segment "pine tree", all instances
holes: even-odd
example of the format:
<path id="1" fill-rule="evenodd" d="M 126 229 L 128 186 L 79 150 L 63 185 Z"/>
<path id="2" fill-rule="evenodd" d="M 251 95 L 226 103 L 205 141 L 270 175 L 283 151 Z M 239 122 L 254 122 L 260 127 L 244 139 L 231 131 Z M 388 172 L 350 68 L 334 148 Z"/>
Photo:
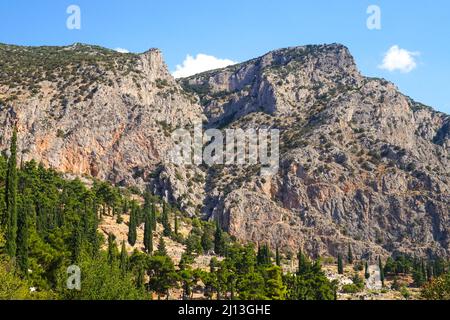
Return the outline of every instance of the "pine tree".
<path id="1" fill-rule="evenodd" d="M 116 222 L 117 224 L 121 224 L 123 223 L 123 219 L 122 215 L 120 211 L 117 212 L 117 217 Z"/>
<path id="2" fill-rule="evenodd" d="M 382 261 L 380 256 L 379 258 L 379 264 L 380 276 L 380 280 L 382 283 L 383 288 L 384 286 L 384 282 L 385 278 L 384 275 L 384 269 Z"/>
<path id="3" fill-rule="evenodd" d="M 122 241 L 121 253 L 120 260 L 120 268 L 123 276 L 124 275 L 125 275 L 127 270 L 128 260 L 128 254 L 127 254 L 125 241 Z"/>
<path id="4" fill-rule="evenodd" d="M 343 273 L 344 275 L 344 268 L 343 264 L 342 255 L 340 254 L 338 254 L 338 263 L 337 261 L 338 269 L 338 273 L 342 275 Z"/>
<path id="5" fill-rule="evenodd" d="M 10 156 L 8 160 L 8 164 L 6 180 L 5 193 L 7 227 L 6 238 L 6 244 L 7 252 L 11 258 L 16 258 L 17 244 L 16 242 L 17 238 L 17 162 L 16 158 L 17 148 L 17 131 L 15 127 L 12 137 L 10 147 Z"/>
<path id="6" fill-rule="evenodd" d="M 144 235 L 144 243 L 145 251 L 150 255 L 153 251 L 153 235 L 152 226 L 151 215 L 151 211 L 149 211 L 145 210 L 145 216 Z"/>
<path id="7" fill-rule="evenodd" d="M 370 277 L 369 269 L 367 260 L 365 263 L 365 279 L 369 279 Z"/>
<path id="8" fill-rule="evenodd" d="M 166 203 L 164 201 L 163 204 L 163 210 L 162 217 L 163 233 L 164 236 L 169 237 L 171 234 L 172 233 L 170 224 L 169 219 L 169 215 Z"/>
<path id="9" fill-rule="evenodd" d="M 132 246 L 134 246 L 136 242 L 137 234 L 136 227 L 137 229 L 136 212 L 136 207 L 134 204 L 133 206 L 130 213 L 129 227 L 128 238 L 128 243 Z"/>
<path id="10" fill-rule="evenodd" d="M 282 279 L 283 275 L 282 269 L 278 266 L 268 266 L 266 270 L 265 269 L 267 279 L 266 280 L 265 291 L 265 295 L 268 299 L 273 300 L 284 300 L 286 295 L 287 291 Z"/>
<path id="11" fill-rule="evenodd" d="M 159 255 L 166 256 L 167 254 L 167 252 L 164 239 L 163 237 L 160 237 L 159 244 L 158 242 L 157 254 Z"/>
<path id="12" fill-rule="evenodd" d="M 29 198 L 25 196 L 22 200 L 22 204 L 18 213 L 18 221 L 17 244 L 17 259 L 18 265 L 23 274 L 28 275 L 28 256 L 29 234 L 29 224 L 28 220 L 32 213 L 32 204 Z"/>
<path id="13" fill-rule="evenodd" d="M 277 266 L 281 266 L 281 259 L 278 245 L 276 248 L 276 264 Z"/>
<path id="14" fill-rule="evenodd" d="M 353 264 L 354 260 L 354 259 L 351 246 L 350 244 L 348 248 L 348 252 L 347 259 L 349 264 Z"/>

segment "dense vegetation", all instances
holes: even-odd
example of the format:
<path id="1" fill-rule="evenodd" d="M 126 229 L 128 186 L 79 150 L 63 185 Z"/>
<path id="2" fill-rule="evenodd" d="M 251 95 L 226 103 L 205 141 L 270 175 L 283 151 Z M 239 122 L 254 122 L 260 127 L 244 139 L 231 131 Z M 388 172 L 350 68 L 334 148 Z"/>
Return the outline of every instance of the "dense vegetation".
<path id="1" fill-rule="evenodd" d="M 236 242 L 215 223 L 186 217 L 180 211 L 148 193 L 135 197 L 129 190 L 116 188 L 107 183 L 95 181 L 88 187 L 79 180 L 67 180 L 52 169 L 47 169 L 33 161 L 17 165 L 16 145 L 18 137 L 14 131 L 8 158 L 5 154 L 0 157 L 0 299 L 135 299 L 170 298 L 174 288 L 181 291 L 183 299 L 192 299 L 195 292 L 201 292 L 204 299 L 255 299 L 330 300 L 336 299 L 337 283 L 329 281 L 322 270 L 320 260 L 312 261 L 300 251 L 296 256 L 298 265 L 295 273 L 284 273 L 281 267 L 283 258 L 278 249 L 273 253 L 267 245 L 243 245 Z M 422 297 L 430 299 L 448 297 L 449 283 L 447 271 L 448 265 L 445 261 L 437 260 L 432 264 L 415 258 L 399 257 L 380 264 L 383 272 L 390 276 L 412 273 L 419 286 L 425 284 Z M 128 245 L 137 248 L 138 228 L 143 228 L 143 249 L 128 252 L 126 241 L 119 243 L 112 232 L 105 237 L 99 230 L 100 223 L 106 216 L 115 218 L 118 225 L 124 223 L 124 216 L 128 216 Z M 81 291 L 67 288 L 68 267 L 75 265 L 81 269 Z M 165 238 L 183 244 L 185 249 L 177 266 L 168 254 Z M 339 273 L 344 273 L 344 263 L 359 265 L 358 270 L 367 269 L 367 263 L 357 262 L 350 247 L 345 258 L 339 254 Z M 198 255 L 213 254 L 208 270 L 192 266 Z M 364 286 L 364 280 L 355 274 L 353 286 L 343 289 L 349 292 L 356 292 Z M 187 237 L 180 233 L 180 221 L 189 221 L 191 228 Z"/>
<path id="2" fill-rule="evenodd" d="M 192 229 L 186 239 L 178 232 L 179 212 L 150 194 L 145 194 L 143 204 L 131 199 L 131 193 L 124 189 L 117 189 L 106 183 L 95 181 L 90 189 L 79 180 L 66 180 L 58 173 L 34 162 L 22 163 L 17 169 L 16 150 L 17 137 L 15 132 L 11 142 L 10 156 L 0 156 L 1 229 L 0 248 L 0 298 L 123 299 L 149 299 L 153 296 L 169 298 L 169 289 L 180 288 L 185 298 L 192 297 L 193 288 L 203 282 L 205 298 L 231 299 L 301 299 L 334 298 L 332 284 L 325 278 L 318 263 L 312 263 L 295 275 L 283 275 L 281 268 L 272 262 L 273 255 L 266 245 L 256 251 L 253 245 L 243 246 L 235 242 L 214 223 L 192 219 Z M 135 250 L 130 256 L 123 241 L 119 251 L 113 234 L 109 234 L 106 240 L 98 231 L 98 226 L 104 216 L 114 216 L 118 223 L 123 223 L 123 215 L 129 215 L 128 243 L 134 246 L 137 236 L 136 228 L 144 224 L 144 251 Z M 158 222 L 163 228 L 162 234 L 186 245 L 186 251 L 177 267 L 167 254 L 163 236 L 154 249 L 153 238 Z M 67 268 L 72 265 L 80 266 L 83 282 L 80 291 L 67 289 Z M 218 257 L 211 260 L 209 272 L 190 267 L 197 255 L 214 252 Z M 309 281 L 308 293 L 301 293 L 298 286 Z M 321 287 L 315 288 L 315 282 L 321 282 Z"/>
<path id="3" fill-rule="evenodd" d="M 93 90 L 89 86 L 104 82 L 108 84 L 105 76 L 106 72 L 112 72 L 117 76 L 122 77 L 131 73 L 137 78 L 138 74 L 137 68 L 138 56 L 134 54 L 124 54 L 96 46 L 77 44 L 67 47 L 51 47 L 47 46 L 37 47 L 25 47 L 0 44 L 0 85 L 6 85 L 10 90 L 8 97 L 5 101 L 0 101 L 0 105 L 14 101 L 19 96 L 28 92 L 36 96 L 40 91 L 42 82 L 47 81 L 56 85 L 58 90 L 62 93 L 69 84 L 75 84 L 79 87 L 77 94 L 82 97 Z"/>

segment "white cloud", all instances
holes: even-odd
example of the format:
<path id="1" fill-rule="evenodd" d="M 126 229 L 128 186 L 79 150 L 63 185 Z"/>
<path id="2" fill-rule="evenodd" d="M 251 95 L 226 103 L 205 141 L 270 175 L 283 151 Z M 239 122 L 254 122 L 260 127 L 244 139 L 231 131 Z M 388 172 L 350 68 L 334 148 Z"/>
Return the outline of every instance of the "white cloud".
<path id="1" fill-rule="evenodd" d="M 115 48 L 114 50 L 120 53 L 129 53 L 130 51 L 126 49 L 122 48 Z"/>
<path id="2" fill-rule="evenodd" d="M 176 70 L 172 73 L 175 78 L 179 78 L 186 77 L 206 71 L 221 68 L 226 67 L 237 63 L 233 61 L 228 59 L 222 59 L 212 56 L 204 54 L 197 54 L 197 56 L 195 57 L 188 55 L 181 65 L 176 65 Z"/>
<path id="3" fill-rule="evenodd" d="M 415 57 L 421 54 L 418 52 L 412 52 L 401 48 L 397 45 L 394 45 L 387 51 L 383 59 L 383 61 L 379 68 L 390 71 L 391 72 L 395 71 L 399 71 L 404 73 L 408 73 L 415 69 L 417 66 L 415 59 Z"/>

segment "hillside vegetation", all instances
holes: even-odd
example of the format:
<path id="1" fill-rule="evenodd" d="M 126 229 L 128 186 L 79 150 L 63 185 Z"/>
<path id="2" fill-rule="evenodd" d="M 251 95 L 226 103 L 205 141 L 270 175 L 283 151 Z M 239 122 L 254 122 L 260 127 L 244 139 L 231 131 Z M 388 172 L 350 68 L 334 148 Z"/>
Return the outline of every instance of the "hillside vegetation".
<path id="1" fill-rule="evenodd" d="M 347 257 L 338 256 L 337 273 L 343 275 L 331 281 L 335 268 L 322 268 L 320 260 L 312 261 L 300 251 L 295 255 L 281 255 L 278 249 L 273 254 L 267 245 L 259 244 L 257 248 L 252 244 L 242 245 L 235 241 L 216 224 L 192 218 L 149 193 L 139 194 L 132 190 L 114 187 L 104 182 L 85 183 L 78 179 L 68 180 L 54 170 L 47 169 L 33 161 L 22 163 L 16 169 L 16 134 L 13 134 L 9 158 L 4 155 L 0 158 L 1 223 L 0 244 L 0 299 L 148 299 L 161 298 L 170 299 L 234 299 L 257 300 L 265 299 L 328 300 L 343 298 L 363 292 L 365 287 L 363 276 L 367 275 L 367 261 L 365 274 L 363 262 L 354 260 L 350 246 Z M 427 298 L 448 297 L 448 276 L 442 276 L 448 269 L 448 263 L 440 260 L 432 263 L 402 258 L 389 259 L 384 266 L 380 259 L 381 270 L 393 276 L 394 281 L 388 288 L 401 291 L 404 298 L 412 297 L 407 288 L 411 283 L 399 283 L 399 279 L 412 272 L 415 283 L 419 286 L 426 284 L 422 295 Z M 77 265 L 81 270 L 81 290 L 68 290 L 67 285 L 67 267 Z M 173 247 L 181 247 L 181 255 L 175 257 Z M 345 274 L 353 273 L 351 282 L 345 283 Z M 383 274 L 383 290 L 388 291 Z M 117 230 L 127 229 L 126 237 Z"/>

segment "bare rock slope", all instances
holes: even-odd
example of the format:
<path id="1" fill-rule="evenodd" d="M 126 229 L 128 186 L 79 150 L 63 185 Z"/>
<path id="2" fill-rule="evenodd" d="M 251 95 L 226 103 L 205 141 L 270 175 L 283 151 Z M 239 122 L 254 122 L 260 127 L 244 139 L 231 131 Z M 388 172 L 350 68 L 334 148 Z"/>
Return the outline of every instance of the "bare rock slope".
<path id="1" fill-rule="evenodd" d="M 17 125 L 19 137 L 19 147 L 23 161 L 33 159 L 57 170 L 74 174 L 91 176 L 125 186 L 136 185 L 142 188 L 147 186 L 155 170 L 164 165 L 168 151 L 172 148 L 170 134 L 176 127 L 189 127 L 195 120 L 202 119 L 202 111 L 195 97 L 184 92 L 169 73 L 159 50 L 152 49 L 142 54 L 123 54 L 95 46 L 77 44 L 67 47 L 24 47 L 0 45 L 0 120 L 2 124 L 0 131 L 0 145 L 3 150 L 7 149 L 13 126 Z M 174 175 L 169 167 L 165 171 L 167 176 Z"/>
<path id="2" fill-rule="evenodd" d="M 275 51 L 247 62 L 175 81 L 169 73 L 158 50 L 154 49 L 142 54 L 123 54 L 95 46 L 76 44 L 68 47 L 23 47 L 0 44 L 0 149 L 6 151 L 13 126 L 17 125 L 19 133 L 19 149 L 23 160 L 35 159 L 60 171 L 110 180 L 117 185 L 147 187 L 188 211 L 220 220 L 224 228 L 241 241 L 266 242 L 290 252 L 302 247 L 313 255 L 336 254 L 351 245 L 355 254 L 365 256 L 403 252 L 425 255 L 449 256 L 450 209 L 450 187 L 449 156 L 450 118 L 401 94 L 394 85 L 384 80 L 364 77 L 359 72 L 347 48 L 337 44 L 289 48 Z M 190 128 L 199 121 L 213 128 L 275 128 L 281 131 L 281 168 L 273 177 L 261 177 L 258 166 L 239 167 L 227 166 L 175 166 L 166 156 L 173 146 L 170 135 L 175 128 Z"/>
<path id="3" fill-rule="evenodd" d="M 360 256 L 383 255 L 399 252 L 422 255 L 449 255 L 450 207 L 449 134 L 450 117 L 414 101 L 400 93 L 393 84 L 381 79 L 366 78 L 360 74 L 348 49 L 340 45 L 329 45 L 289 48 L 271 52 L 260 58 L 220 70 L 208 72 L 181 80 L 184 88 L 199 95 L 211 127 L 276 128 L 281 130 L 281 169 L 273 178 L 258 177 L 258 168 L 221 168 L 210 171 L 205 214 L 219 218 L 231 234 L 244 241 L 265 242 L 281 248 L 303 248 L 315 255 L 344 253 L 349 244 Z"/>

